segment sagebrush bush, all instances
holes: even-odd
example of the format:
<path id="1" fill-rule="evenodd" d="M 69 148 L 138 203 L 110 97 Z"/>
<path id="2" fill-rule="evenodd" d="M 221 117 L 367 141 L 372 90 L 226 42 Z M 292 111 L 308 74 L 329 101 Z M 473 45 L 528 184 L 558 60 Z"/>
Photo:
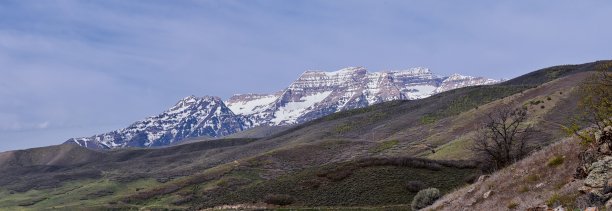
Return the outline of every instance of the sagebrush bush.
<path id="1" fill-rule="evenodd" d="M 517 208 L 519 204 L 516 202 L 512 202 L 508 204 L 507 207 L 509 209 L 513 209 Z"/>
<path id="2" fill-rule="evenodd" d="M 417 194 L 413 199 L 413 200 L 411 204 L 411 208 L 414 210 L 418 210 L 426 207 L 432 204 L 438 199 L 441 197 L 440 191 L 438 189 L 434 188 L 428 188 L 420 191 Z"/>
<path id="3" fill-rule="evenodd" d="M 339 169 L 335 171 L 330 172 L 326 174 L 326 177 L 332 181 L 337 182 L 342 180 L 352 175 L 354 169 L 346 168 L 348 169 Z"/>
<path id="4" fill-rule="evenodd" d="M 547 166 L 552 167 L 557 166 L 563 164 L 564 160 L 564 157 L 560 156 L 553 156 L 552 159 L 551 157 L 547 163 Z"/>
<path id="5" fill-rule="evenodd" d="M 420 181 L 410 181 L 406 183 L 406 189 L 411 192 L 418 192 L 426 187 L 425 183 L 424 183 Z"/>
<path id="6" fill-rule="evenodd" d="M 540 175 L 536 174 L 530 174 L 532 175 L 528 175 L 526 178 L 527 181 L 532 183 L 535 182 L 539 181 L 540 179 Z"/>
<path id="7" fill-rule="evenodd" d="M 553 206 L 558 200 L 559 202 L 560 197 L 559 194 L 555 193 L 547 200 L 546 201 L 546 205 L 550 207 L 551 206 Z"/>
<path id="8" fill-rule="evenodd" d="M 293 197 L 289 195 L 283 194 L 270 194 L 265 197 L 264 202 L 268 204 L 278 205 L 282 206 L 291 204 L 295 201 Z"/>

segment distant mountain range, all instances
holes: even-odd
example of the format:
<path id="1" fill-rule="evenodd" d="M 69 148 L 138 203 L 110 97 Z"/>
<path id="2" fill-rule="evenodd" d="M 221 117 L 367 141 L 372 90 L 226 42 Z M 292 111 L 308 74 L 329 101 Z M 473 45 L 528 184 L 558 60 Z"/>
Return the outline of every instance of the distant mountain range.
<path id="1" fill-rule="evenodd" d="M 413 68 L 406 70 L 369 73 L 364 67 L 349 67 L 334 72 L 314 71 L 306 71 L 288 87 L 274 94 L 237 94 L 224 102 L 218 97 L 200 97 L 190 96 L 181 100 L 174 106 L 161 114 L 138 121 L 126 128 L 90 137 L 72 138 L 65 142 L 75 143 L 88 148 L 106 149 L 128 147 L 155 147 L 168 145 L 189 138 L 206 136 L 211 137 L 219 137 L 228 135 L 258 126 L 273 126 L 298 124 L 319 118 L 340 111 L 360 108 L 379 103 L 396 100 L 411 100 L 425 98 L 437 93 L 468 86 L 493 84 L 500 81 L 480 77 L 464 76 L 457 74 L 449 76 L 439 76 L 434 74 L 427 68 Z"/>

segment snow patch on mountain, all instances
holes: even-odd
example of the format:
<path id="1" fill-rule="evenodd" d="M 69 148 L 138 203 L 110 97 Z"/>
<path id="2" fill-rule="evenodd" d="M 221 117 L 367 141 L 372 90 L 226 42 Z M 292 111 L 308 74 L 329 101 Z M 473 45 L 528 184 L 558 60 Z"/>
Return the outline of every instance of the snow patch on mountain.
<path id="1" fill-rule="evenodd" d="M 305 113 L 306 111 L 325 99 L 333 92 L 331 91 L 327 91 L 320 93 L 316 93 L 312 95 L 302 97 L 298 100 L 290 102 L 281 107 L 274 113 L 274 118 L 270 121 L 276 125 L 287 124 L 293 124 L 297 123 L 297 119 Z"/>
<path id="2" fill-rule="evenodd" d="M 248 94 L 244 96 L 249 99 L 240 101 L 238 99 L 234 104 L 231 100 L 227 105 L 235 114 L 245 115 L 249 115 L 260 112 L 264 111 L 269 105 L 273 103 L 277 100 L 277 96 L 273 95 L 264 95 Z M 235 97 L 241 97 L 241 95 L 235 95 Z"/>

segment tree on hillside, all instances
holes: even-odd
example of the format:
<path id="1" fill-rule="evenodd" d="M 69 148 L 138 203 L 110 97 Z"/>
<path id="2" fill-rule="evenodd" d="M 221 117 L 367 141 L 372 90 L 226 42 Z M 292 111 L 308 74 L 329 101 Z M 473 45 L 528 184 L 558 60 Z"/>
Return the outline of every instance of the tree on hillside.
<path id="1" fill-rule="evenodd" d="M 486 115 L 486 119 L 478 130 L 473 139 L 473 143 L 471 149 L 477 156 L 481 158 L 488 170 L 493 170 L 501 168 L 513 163 L 527 155 L 530 149 L 527 141 L 530 136 L 535 132 L 530 125 L 525 123 L 528 117 L 527 108 L 516 108 L 506 105 Z"/>
<path id="2" fill-rule="evenodd" d="M 608 62 L 597 65 L 597 73 L 586 80 L 579 89 L 581 97 L 580 101 L 578 104 L 579 112 L 572 120 L 571 124 L 565 129 L 569 132 L 577 136 L 584 141 L 583 143 L 591 145 L 597 145 L 597 135 L 607 127 L 612 125 L 612 62 Z"/>

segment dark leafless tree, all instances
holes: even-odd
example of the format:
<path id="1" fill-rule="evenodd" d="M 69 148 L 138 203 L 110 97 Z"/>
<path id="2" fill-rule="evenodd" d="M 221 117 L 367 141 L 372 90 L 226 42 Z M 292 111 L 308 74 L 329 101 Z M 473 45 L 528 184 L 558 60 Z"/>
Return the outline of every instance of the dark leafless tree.
<path id="1" fill-rule="evenodd" d="M 487 118 L 483 124 L 478 130 L 473 140 L 474 142 L 470 149 L 484 161 L 491 170 L 502 168 L 526 156 L 530 151 L 528 142 L 528 138 L 536 131 L 530 125 L 526 124 L 527 116 L 527 108 L 515 108 L 505 105 L 493 112 L 487 114 Z"/>

